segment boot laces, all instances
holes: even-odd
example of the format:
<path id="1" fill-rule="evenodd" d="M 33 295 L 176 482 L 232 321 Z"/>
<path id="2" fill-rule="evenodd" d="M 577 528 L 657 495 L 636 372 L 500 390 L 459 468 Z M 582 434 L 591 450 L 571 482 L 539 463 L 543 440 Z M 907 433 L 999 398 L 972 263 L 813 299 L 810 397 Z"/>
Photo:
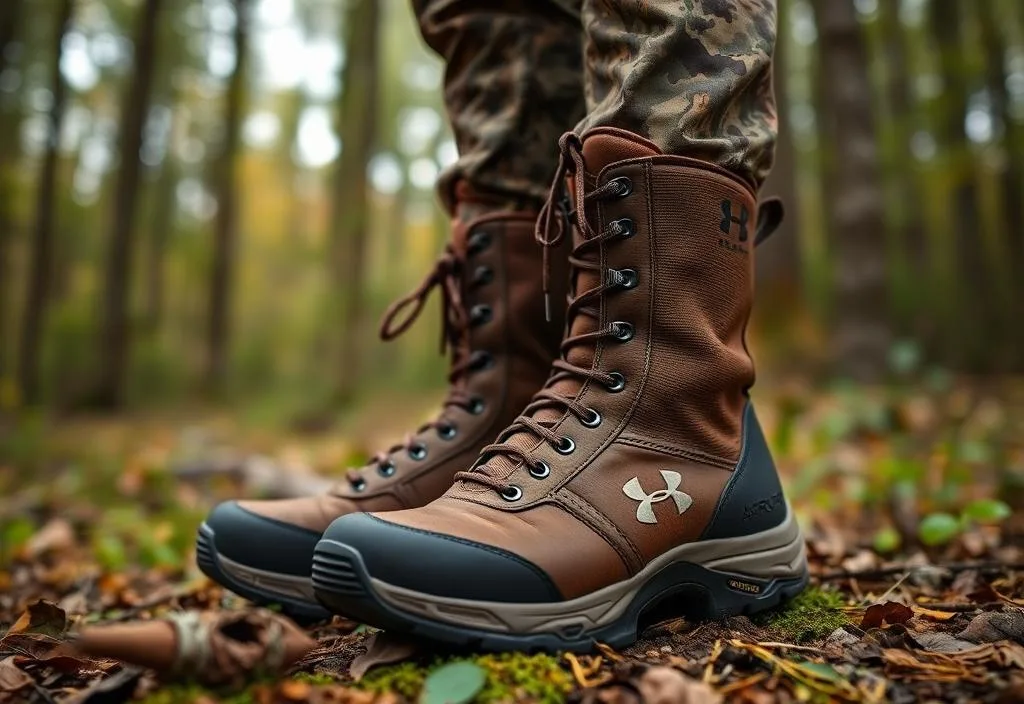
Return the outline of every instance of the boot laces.
<path id="1" fill-rule="evenodd" d="M 632 231 L 619 220 L 596 232 L 586 218 L 587 204 L 628 194 L 629 187 L 618 178 L 587 192 L 585 165 L 580 137 L 568 132 L 559 141 L 560 161 L 550 192 L 539 216 L 535 239 L 543 249 L 543 287 L 546 302 L 549 295 L 549 251 L 559 245 L 572 226 L 578 228 L 582 236 L 569 258 L 575 282 L 580 272 L 597 272 L 601 283 L 583 292 L 574 291 L 567 302 L 567 330 L 571 330 L 577 315 L 600 320 L 599 301 L 608 292 L 631 286 L 627 272 L 612 269 L 602 273 L 600 250 L 604 242 L 631 235 Z M 484 447 L 472 470 L 457 473 L 454 479 L 490 487 L 508 498 L 522 496 L 517 487 L 491 473 L 486 461 L 501 456 L 520 462 L 546 476 L 550 471 L 547 465 L 510 440 L 518 433 L 527 432 L 546 442 L 563 454 L 569 454 L 574 446 L 571 439 L 559 435 L 553 428 L 557 421 L 539 420 L 533 416 L 543 409 L 553 409 L 574 414 L 585 426 L 600 422 L 600 415 L 577 400 L 578 391 L 588 381 L 600 383 L 612 391 L 621 390 L 624 379 L 619 373 L 601 371 L 594 366 L 582 367 L 568 361 L 570 351 L 581 345 L 596 345 L 600 339 L 620 336 L 621 324 L 615 323 L 603 329 L 567 336 L 560 346 L 560 358 L 552 363 L 552 373 L 547 382 L 521 414 L 502 434 L 496 443 Z M 579 382 L 576 392 L 570 395 L 552 388 L 565 379 Z M 573 177 L 572 193 L 565 187 L 569 176 Z"/>
<path id="2" fill-rule="evenodd" d="M 390 305 L 383 317 L 379 333 L 381 340 L 391 341 L 402 335 L 415 323 L 433 291 L 438 288 L 441 294 L 442 322 L 440 349 L 442 354 L 451 351 L 451 362 L 448 375 L 449 393 L 443 402 L 441 414 L 405 437 L 403 441 L 373 455 L 369 464 L 374 465 L 383 473 L 395 471 L 390 455 L 404 450 L 414 457 L 426 450 L 415 436 L 434 428 L 440 433 L 454 433 L 454 424 L 443 414 L 448 408 L 455 407 L 473 412 L 479 401 L 467 388 L 466 379 L 478 364 L 470 348 L 470 322 L 463 300 L 463 283 L 464 259 L 449 245 L 419 286 Z M 364 468 L 346 473 L 346 480 L 357 489 L 365 485 Z"/>

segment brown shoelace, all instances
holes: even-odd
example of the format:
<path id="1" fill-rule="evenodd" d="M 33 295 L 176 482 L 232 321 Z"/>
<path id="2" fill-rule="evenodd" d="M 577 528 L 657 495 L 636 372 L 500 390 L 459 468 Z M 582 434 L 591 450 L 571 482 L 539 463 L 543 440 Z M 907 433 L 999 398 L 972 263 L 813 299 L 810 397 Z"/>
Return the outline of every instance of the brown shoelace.
<path id="1" fill-rule="evenodd" d="M 382 340 L 389 341 L 396 339 L 410 328 L 419 316 L 434 289 L 440 289 L 442 310 L 441 353 L 451 350 L 452 359 L 448 378 L 450 390 L 442 405 L 444 409 L 455 407 L 471 410 L 477 401 L 466 389 L 465 378 L 475 365 L 470 346 L 469 332 L 470 324 L 462 298 L 462 273 L 465 268 L 463 259 L 449 246 L 437 261 L 434 268 L 418 287 L 392 304 L 383 317 L 379 333 Z M 406 437 L 404 441 L 374 455 L 369 463 L 381 468 L 394 468 L 389 456 L 399 451 L 422 451 L 422 445 L 414 437 L 430 429 L 436 429 L 441 433 L 454 433 L 454 425 L 446 419 L 443 411 L 437 418 L 423 425 Z M 345 477 L 354 488 L 364 485 L 363 470 L 350 470 Z"/>
<path id="2" fill-rule="evenodd" d="M 547 200 L 538 219 L 536 240 L 544 249 L 544 291 L 547 299 L 549 274 L 548 250 L 559 245 L 569 228 L 575 225 L 583 235 L 581 243 L 573 249 L 569 259 L 574 274 L 584 271 L 603 273 L 599 285 L 569 298 L 567 310 L 568 330 L 578 314 L 599 320 L 599 308 L 594 307 L 608 291 L 635 286 L 635 271 L 611 269 L 603 272 L 600 262 L 600 248 L 604 242 L 633 235 L 632 229 L 621 221 L 614 221 L 598 232 L 592 228 L 586 217 L 586 206 L 592 202 L 628 194 L 630 185 L 622 179 L 615 179 L 587 193 L 585 186 L 586 167 L 582 153 L 582 143 L 577 135 L 568 132 L 560 140 L 560 163 Z M 471 470 L 457 473 L 454 479 L 480 484 L 494 489 L 508 498 L 513 485 L 489 473 L 486 460 L 499 456 L 520 461 L 535 472 L 535 476 L 547 476 L 551 469 L 522 448 L 508 441 L 519 432 L 531 433 L 564 454 L 569 454 L 574 447 L 573 440 L 555 433 L 552 421 L 539 421 L 533 417 L 539 410 L 552 408 L 572 413 L 585 425 L 594 426 L 601 421 L 597 412 L 578 402 L 575 397 L 556 391 L 553 386 L 565 379 L 578 380 L 580 387 L 589 380 L 602 384 L 611 391 L 620 391 L 626 382 L 620 374 L 574 365 L 568 361 L 569 352 L 578 345 L 595 345 L 599 339 L 622 336 L 621 322 L 603 329 L 566 337 L 561 344 L 561 358 L 553 362 L 553 373 L 523 412 L 501 435 L 496 443 L 484 447 L 475 467 Z M 566 178 L 572 174 L 575 185 L 572 195 L 564 198 Z"/>

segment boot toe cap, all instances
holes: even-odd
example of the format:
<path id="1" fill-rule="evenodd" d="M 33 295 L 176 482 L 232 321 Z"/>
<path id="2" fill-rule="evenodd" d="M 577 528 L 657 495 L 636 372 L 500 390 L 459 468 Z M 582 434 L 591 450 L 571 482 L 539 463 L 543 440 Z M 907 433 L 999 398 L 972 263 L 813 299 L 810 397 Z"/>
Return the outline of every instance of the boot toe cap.
<path id="1" fill-rule="evenodd" d="M 368 577 L 399 587 L 436 596 L 477 601 L 516 603 L 542 603 L 559 601 L 563 598 L 550 576 L 536 565 L 509 551 L 456 536 L 409 527 L 388 521 L 385 515 L 363 514 L 348 515 L 334 521 L 323 535 L 324 540 L 340 543 L 358 552 Z"/>
<path id="2" fill-rule="evenodd" d="M 213 544 L 219 556 L 255 569 L 297 576 L 308 576 L 314 548 L 320 537 L 318 533 L 253 512 L 234 501 L 219 504 L 206 519 L 206 526 L 213 532 Z"/>

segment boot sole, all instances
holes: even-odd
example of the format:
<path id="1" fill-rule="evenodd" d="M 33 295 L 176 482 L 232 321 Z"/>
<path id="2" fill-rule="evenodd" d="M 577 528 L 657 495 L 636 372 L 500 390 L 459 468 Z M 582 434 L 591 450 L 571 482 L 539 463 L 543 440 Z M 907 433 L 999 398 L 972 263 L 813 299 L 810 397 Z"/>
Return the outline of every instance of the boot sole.
<path id="1" fill-rule="evenodd" d="M 204 522 L 198 529 L 196 548 L 196 561 L 201 571 L 212 580 L 259 606 L 279 606 L 282 612 L 296 621 L 307 623 L 329 619 L 332 615 L 325 608 L 316 602 L 310 579 L 274 573 L 248 567 L 218 554 L 215 546 L 214 531 Z"/>
<path id="2" fill-rule="evenodd" d="M 738 538 L 702 541 L 680 546 L 659 557 L 631 579 L 616 583 L 593 593 L 564 602 L 524 604 L 474 601 L 436 596 L 387 584 L 370 576 L 358 551 L 342 543 L 327 539 L 319 541 L 314 554 L 312 580 L 316 597 L 330 610 L 383 629 L 418 636 L 454 646 L 487 651 L 563 651 L 592 652 L 599 642 L 618 649 L 634 643 L 653 614 L 703 620 L 748 615 L 771 609 L 800 593 L 809 582 L 803 539 L 791 510 L 784 524 L 764 532 Z"/>

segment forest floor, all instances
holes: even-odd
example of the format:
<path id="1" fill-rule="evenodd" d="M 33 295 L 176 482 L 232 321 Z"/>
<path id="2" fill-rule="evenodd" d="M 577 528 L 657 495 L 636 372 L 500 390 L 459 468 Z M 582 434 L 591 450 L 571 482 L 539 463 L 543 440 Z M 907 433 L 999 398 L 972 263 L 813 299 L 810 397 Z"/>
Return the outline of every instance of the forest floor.
<path id="1" fill-rule="evenodd" d="M 202 578 L 194 566 L 194 530 L 211 504 L 225 496 L 292 494 L 318 485 L 317 473 L 338 473 L 389 436 L 378 428 L 395 428 L 394 407 L 418 417 L 421 405 L 386 399 L 334 433 L 267 430 L 267 426 L 209 413 L 99 420 L 23 417 L 0 424 L 0 703 L 76 701 L 93 704 L 143 700 L 149 704 L 414 701 L 661 702 L 886 701 L 1024 701 L 1024 513 L 1024 389 L 934 378 L 928 384 L 866 391 L 839 387 L 813 392 L 797 382 L 760 393 L 757 401 L 807 536 L 814 584 L 804 595 L 772 615 L 704 623 L 675 620 L 652 625 L 637 644 L 620 652 L 603 647 L 595 655 L 442 653 L 427 644 L 408 643 L 341 620 L 306 627 L 318 645 L 284 676 L 252 678 L 218 690 L 171 680 L 111 659 L 82 657 L 63 644 L 93 623 L 145 621 L 185 609 L 222 612 L 247 609 L 245 603 Z"/>

